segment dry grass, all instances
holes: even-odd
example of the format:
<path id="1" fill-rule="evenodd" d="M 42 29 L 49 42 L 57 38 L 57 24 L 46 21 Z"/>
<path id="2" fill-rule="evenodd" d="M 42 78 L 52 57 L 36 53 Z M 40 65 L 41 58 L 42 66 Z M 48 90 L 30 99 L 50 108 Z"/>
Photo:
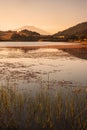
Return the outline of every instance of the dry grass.
<path id="1" fill-rule="evenodd" d="M 0 130 L 87 130 L 87 97 L 85 97 L 85 100 L 79 100 L 77 92 L 76 94 L 75 92 L 73 98 L 71 95 L 71 99 L 70 99 L 67 94 L 66 98 L 63 97 L 62 93 L 56 93 L 54 96 L 50 95 L 49 90 L 41 90 L 40 93 L 36 93 L 36 95 L 33 95 L 27 92 L 25 93 L 16 92 L 16 90 L 11 88 L 8 85 L 7 87 L 1 86 L 0 89 Z M 84 108 L 83 110 L 81 106 L 81 105 L 84 104 Z"/>

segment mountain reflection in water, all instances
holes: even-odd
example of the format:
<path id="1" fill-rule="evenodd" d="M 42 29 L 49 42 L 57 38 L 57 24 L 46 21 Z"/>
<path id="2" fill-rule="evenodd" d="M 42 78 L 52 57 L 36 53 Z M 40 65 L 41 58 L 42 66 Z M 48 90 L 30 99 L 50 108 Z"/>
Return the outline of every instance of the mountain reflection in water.
<path id="1" fill-rule="evenodd" d="M 55 49 L 41 49 L 34 48 L 20 47 L 13 47 L 9 48 L 6 48 L 4 49 L 9 51 L 9 52 L 21 50 L 19 51 L 23 53 L 22 57 L 23 56 L 27 55 L 25 54 L 27 53 L 31 53 L 29 54 L 33 53 L 31 54 L 38 53 L 43 53 L 44 51 L 42 50 L 46 50 L 44 55 L 45 57 L 46 53 L 50 53 L 50 50 L 51 50 L 51 54 L 52 52 L 56 52 L 55 57 L 57 54 L 57 50 L 63 50 L 61 51 L 66 52 L 72 56 L 82 59 L 87 59 L 87 48 L 69 48 Z M 5 50 L 2 48 L 0 48 L 0 50 Z M 21 58 L 21 55 L 20 56 Z"/>
<path id="2" fill-rule="evenodd" d="M 75 48 L 71 49 L 61 49 L 65 52 L 67 52 L 72 55 L 79 58 L 83 59 L 87 59 L 87 48 L 80 48 L 76 49 L 78 48 Z"/>
<path id="3" fill-rule="evenodd" d="M 48 48 L 34 49 L 30 49 L 26 47 L 21 47 L 23 48 L 0 48 L 0 74 L 1 80 L 0 82 L 2 83 L 7 79 L 9 79 L 10 84 L 12 82 L 14 83 L 16 80 L 18 86 L 22 87 L 29 86 L 33 88 L 35 87 L 38 88 L 37 86 L 40 86 L 40 82 L 41 84 L 42 80 L 45 87 L 47 83 L 48 85 L 48 79 L 49 81 L 50 86 L 73 86 L 77 85 L 82 86 L 86 86 L 87 84 L 87 79 L 86 81 L 87 73 L 86 69 L 87 63 L 87 49 L 83 48 L 77 49 L 56 49 Z"/>

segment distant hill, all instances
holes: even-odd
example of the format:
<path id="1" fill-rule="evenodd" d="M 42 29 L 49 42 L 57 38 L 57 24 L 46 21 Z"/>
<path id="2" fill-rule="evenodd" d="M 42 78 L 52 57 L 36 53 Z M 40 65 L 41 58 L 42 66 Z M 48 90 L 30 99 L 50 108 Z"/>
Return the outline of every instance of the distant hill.
<path id="1" fill-rule="evenodd" d="M 24 30 L 17 32 L 21 35 L 28 36 L 40 36 L 40 34 L 39 33 L 30 31 L 25 29 L 26 30 Z"/>
<path id="2" fill-rule="evenodd" d="M 37 41 L 40 36 L 40 34 L 36 32 L 34 32 L 27 30 L 23 30 L 18 32 L 16 31 L 0 31 L 0 41 Z"/>
<path id="3" fill-rule="evenodd" d="M 43 30 L 33 26 L 26 26 L 22 27 L 18 29 L 14 30 L 18 32 L 24 30 L 29 30 L 30 31 L 39 33 L 41 35 L 49 35 L 49 33 Z"/>
<path id="4" fill-rule="evenodd" d="M 18 31 L 0 31 L 0 41 L 46 41 L 61 42 L 66 42 L 70 41 L 68 42 L 73 41 L 71 42 L 76 41 L 87 41 L 87 22 L 83 22 L 85 23 L 81 23 L 75 26 L 69 28 L 63 31 L 57 33 L 53 35 L 47 35 L 45 32 L 32 26 L 30 27 L 31 26 L 26 26 L 17 30 Z M 40 34 L 42 34 L 43 32 L 43 35 Z M 32 32 L 31 30 L 32 28 Z M 42 33 L 40 32 L 42 31 Z"/>
<path id="5" fill-rule="evenodd" d="M 84 38 L 87 37 L 87 22 L 83 22 L 85 23 L 81 23 L 75 26 L 69 28 L 63 31 L 59 32 L 53 35 L 56 36 L 61 36 L 62 38 L 62 36 L 66 37 L 70 38 L 68 37 L 75 36 L 79 38 L 84 37 Z"/>
<path id="6" fill-rule="evenodd" d="M 30 31 L 25 29 L 26 30 L 18 31 L 20 32 L 16 32 L 11 36 L 11 40 L 18 41 L 37 41 L 39 39 L 40 35 L 39 33 Z"/>

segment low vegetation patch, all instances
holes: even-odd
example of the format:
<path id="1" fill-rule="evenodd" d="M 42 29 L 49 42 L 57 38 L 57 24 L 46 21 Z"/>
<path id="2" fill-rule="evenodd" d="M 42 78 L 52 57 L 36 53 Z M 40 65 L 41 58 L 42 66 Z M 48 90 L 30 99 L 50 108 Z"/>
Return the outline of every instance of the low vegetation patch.
<path id="1" fill-rule="evenodd" d="M 39 92 L 35 94 L 32 94 L 29 92 L 24 93 L 18 92 L 14 89 L 7 86 L 8 87 L 1 86 L 0 89 L 0 130 L 87 130 L 87 98 L 85 95 L 85 100 L 79 100 L 78 95 L 78 93 L 74 93 L 74 95 L 70 97 L 67 95 L 65 98 L 60 92 L 56 92 L 55 95 L 51 95 L 48 89 L 46 90 L 42 90 Z"/>

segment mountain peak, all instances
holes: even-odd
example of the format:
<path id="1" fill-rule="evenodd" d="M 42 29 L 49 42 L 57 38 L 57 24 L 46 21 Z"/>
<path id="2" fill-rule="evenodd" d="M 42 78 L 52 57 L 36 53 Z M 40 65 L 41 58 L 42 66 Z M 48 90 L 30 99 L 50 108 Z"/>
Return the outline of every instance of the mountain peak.
<path id="1" fill-rule="evenodd" d="M 18 29 L 15 30 L 18 32 L 24 30 L 28 30 L 34 32 L 36 32 L 42 35 L 49 35 L 49 33 L 45 31 L 34 26 L 26 26 L 22 27 Z"/>

